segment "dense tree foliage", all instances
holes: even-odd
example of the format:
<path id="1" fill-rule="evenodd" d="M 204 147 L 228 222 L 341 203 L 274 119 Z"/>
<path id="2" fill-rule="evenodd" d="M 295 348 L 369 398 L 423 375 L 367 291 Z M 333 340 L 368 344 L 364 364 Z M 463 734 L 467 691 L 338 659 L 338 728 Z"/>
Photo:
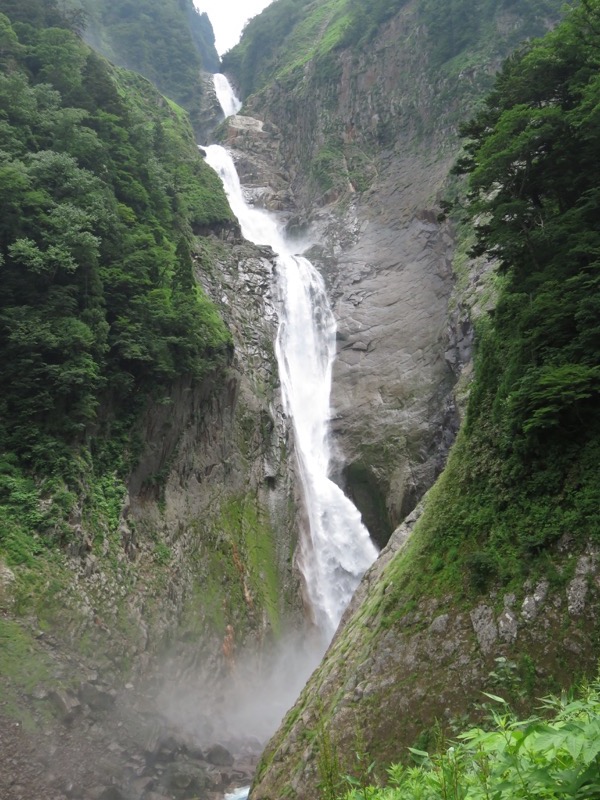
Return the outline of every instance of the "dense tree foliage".
<path id="1" fill-rule="evenodd" d="M 591 0 L 571 14 L 562 26 L 543 40 L 507 62 L 482 112 L 463 129 L 470 138 L 460 169 L 470 172 L 471 201 L 470 214 L 477 221 L 477 251 L 496 259 L 507 280 L 482 349 L 482 375 L 473 394 L 470 411 L 470 427 L 491 411 L 503 444 L 518 463 L 547 455 L 554 445 L 584 441 L 595 427 L 600 393 L 600 182 L 598 110 L 600 102 L 600 3 Z"/>
<path id="2" fill-rule="evenodd" d="M 508 52 L 501 43 L 504 37 L 511 49 L 527 37 L 538 36 L 545 32 L 565 4 L 562 0 L 470 0 L 421 0 L 419 10 L 430 42 L 432 62 L 438 67 L 465 52 L 471 54 L 474 47 L 483 44 L 494 55 Z M 499 29 L 503 30 L 503 36 L 499 36 Z"/>
<path id="3" fill-rule="evenodd" d="M 214 35 L 208 16 L 197 11 L 191 0 L 72 0 L 75 7 L 84 9 L 86 21 L 84 35 L 93 47 L 115 63 L 134 70 L 148 78 L 164 93 L 186 108 L 194 123 L 202 100 L 202 85 L 198 79 L 200 71 L 219 72 L 220 60 L 215 48 Z"/>
<path id="4" fill-rule="evenodd" d="M 562 535 L 585 542 L 599 536 L 597 509 L 600 503 L 600 178 L 598 109 L 600 105 L 600 1 L 585 0 L 555 30 L 508 59 L 481 111 L 463 128 L 469 140 L 457 171 L 469 173 L 470 195 L 468 213 L 477 233 L 476 252 L 496 261 L 500 292 L 494 313 L 480 321 L 476 375 L 470 395 L 466 427 L 453 452 L 426 521 L 437 570 L 454 572 L 466 564 L 472 588 L 481 592 L 493 580 L 519 581 Z M 440 561 L 440 547 L 447 555 Z"/>
<path id="5" fill-rule="evenodd" d="M 28 508 L 33 485 L 20 473 L 73 479 L 77 471 L 77 453 L 97 441 L 100 420 L 116 429 L 118 420 L 138 406 L 142 398 L 186 374 L 197 380 L 226 360 L 230 337 L 214 307 L 195 283 L 191 253 L 194 234 L 229 221 L 232 217 L 218 178 L 201 160 L 183 110 L 168 104 L 144 78 L 116 70 L 82 43 L 52 2 L 2 3 L 2 7 L 15 14 L 15 21 L 0 13 L 0 338 L 0 496 L 4 526 L 19 496 Z"/>

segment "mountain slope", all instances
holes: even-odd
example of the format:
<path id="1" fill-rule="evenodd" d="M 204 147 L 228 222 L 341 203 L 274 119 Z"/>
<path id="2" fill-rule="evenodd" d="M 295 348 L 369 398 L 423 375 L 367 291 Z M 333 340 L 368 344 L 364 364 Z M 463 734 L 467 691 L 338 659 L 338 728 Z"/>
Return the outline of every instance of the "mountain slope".
<path id="1" fill-rule="evenodd" d="M 146 77 L 163 93 L 181 105 L 189 112 L 193 125 L 197 126 L 204 97 L 204 90 L 200 78 L 201 71 L 219 72 L 220 60 L 215 48 L 214 35 L 208 16 L 197 11 L 191 0 L 145 0 L 141 2 L 97 0 L 81 0 L 80 6 L 85 12 L 84 36 L 91 46 L 114 63 L 138 72 Z"/>
<path id="2" fill-rule="evenodd" d="M 437 476 L 458 425 L 458 412 L 451 392 L 472 345 L 472 328 L 463 304 L 455 303 L 449 325 L 448 309 L 452 291 L 452 226 L 440 216 L 449 169 L 459 149 L 457 126 L 490 85 L 494 71 L 522 36 L 545 31 L 557 17 L 560 2 L 526 3 L 482 2 L 479 16 L 469 14 L 470 5 L 428 2 L 376 3 L 363 12 L 358 4 L 340 1 L 303 3 L 288 1 L 275 3 L 249 24 L 240 45 L 223 62 L 246 92 L 245 113 L 266 121 L 274 133 L 273 149 L 279 151 L 278 173 L 289 175 L 289 203 L 294 225 L 320 244 L 310 252 L 328 281 L 338 321 L 339 352 L 334 376 L 334 430 L 343 468 L 342 477 L 378 541 L 382 544 Z M 267 173 L 258 183 L 279 180 Z"/>
<path id="3" fill-rule="evenodd" d="M 141 76 L 109 64 L 77 36 L 79 17 L 46 0 L 2 3 L 0 67 L 0 266 L 4 286 L 0 304 L 0 634 L 3 657 L 0 714 L 55 732 L 71 701 L 80 708 L 79 685 L 92 670 L 106 691 L 116 691 L 132 677 L 160 685 L 169 673 L 162 661 L 198 680 L 193 690 L 217 696 L 231 666 L 231 649 L 248 643 L 264 649 L 279 637 L 285 621 L 298 614 L 299 592 L 290 557 L 296 535 L 293 477 L 285 459 L 286 422 L 275 408 L 276 376 L 273 351 L 276 319 L 270 294 L 271 254 L 243 242 L 217 175 L 206 165 L 196 145 L 187 114 Z M 113 780 L 71 751 L 64 771 L 90 769 L 97 780 Z M 85 739 L 88 723 L 83 715 L 74 727 Z M 129 707 L 145 700 L 131 694 Z M 193 668 L 201 651 L 203 670 Z"/>
<path id="4" fill-rule="evenodd" d="M 365 780 L 361 767 L 376 760 L 379 776 L 390 760 L 404 760 L 407 746 L 432 747 L 456 730 L 465 717 L 478 718 L 485 712 L 481 691 L 492 691 L 529 710 L 542 692 L 570 685 L 574 677 L 595 673 L 600 607 L 598 409 L 600 401 L 597 367 L 600 357 L 596 323 L 597 285 L 597 141 L 599 3 L 585 2 L 548 36 L 508 60 L 483 108 L 464 129 L 470 138 L 459 168 L 471 174 L 467 215 L 477 237 L 473 253 L 495 259 L 496 305 L 477 322 L 478 350 L 466 419 L 442 475 L 419 508 L 393 536 L 388 547 L 365 578 L 330 649 L 264 754 L 252 794 L 255 798 L 311 797 L 320 789 L 334 795 L 344 772 Z"/>

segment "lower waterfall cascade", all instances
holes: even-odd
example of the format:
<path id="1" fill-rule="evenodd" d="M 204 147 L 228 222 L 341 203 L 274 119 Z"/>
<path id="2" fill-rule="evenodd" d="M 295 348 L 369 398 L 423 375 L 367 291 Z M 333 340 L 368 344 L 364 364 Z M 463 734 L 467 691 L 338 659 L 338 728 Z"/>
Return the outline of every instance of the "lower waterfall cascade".
<path id="1" fill-rule="evenodd" d="M 219 144 L 205 147 L 207 163 L 221 176 L 232 210 L 238 219 L 245 238 L 258 245 L 269 245 L 277 255 L 276 291 L 279 301 L 279 326 L 276 343 L 276 352 L 281 382 L 284 411 L 292 418 L 296 451 L 309 527 L 300 543 L 298 562 L 305 584 L 307 598 L 314 621 L 326 642 L 330 641 L 347 606 L 363 574 L 375 559 L 377 552 L 355 506 L 329 477 L 331 455 L 329 442 L 330 400 L 332 368 L 336 352 L 336 325 L 322 277 L 308 259 L 293 252 L 274 214 L 250 206 L 247 202 L 231 155 Z M 224 113 L 228 115 L 241 107 L 224 75 L 215 75 L 215 84 Z"/>

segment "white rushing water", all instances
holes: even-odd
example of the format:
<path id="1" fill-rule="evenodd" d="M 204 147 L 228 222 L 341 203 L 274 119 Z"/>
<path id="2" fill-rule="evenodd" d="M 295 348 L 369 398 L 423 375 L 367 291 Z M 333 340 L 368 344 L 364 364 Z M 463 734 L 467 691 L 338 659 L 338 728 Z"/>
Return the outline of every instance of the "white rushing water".
<path id="1" fill-rule="evenodd" d="M 274 215 L 252 207 L 246 202 L 232 158 L 225 149 L 216 144 L 206 148 L 208 162 L 221 177 L 232 209 L 238 219 L 245 238 L 257 244 L 270 245 L 277 255 L 277 288 L 280 304 L 276 349 L 285 411 L 293 421 L 296 451 L 304 492 L 309 529 L 301 542 L 299 560 L 311 609 L 318 627 L 329 642 L 362 576 L 377 554 L 357 509 L 329 477 L 330 459 L 329 434 L 331 378 L 336 349 L 336 326 L 322 277 L 308 259 L 293 253 Z"/>
<path id="2" fill-rule="evenodd" d="M 234 115 L 241 109 L 242 105 L 241 101 L 236 97 L 226 76 L 217 72 L 214 76 L 214 85 L 217 98 L 226 117 Z"/>
<path id="3" fill-rule="evenodd" d="M 245 786 L 234 790 L 231 792 L 224 795 L 224 800 L 247 800 L 249 794 L 250 788 L 249 786 Z"/>

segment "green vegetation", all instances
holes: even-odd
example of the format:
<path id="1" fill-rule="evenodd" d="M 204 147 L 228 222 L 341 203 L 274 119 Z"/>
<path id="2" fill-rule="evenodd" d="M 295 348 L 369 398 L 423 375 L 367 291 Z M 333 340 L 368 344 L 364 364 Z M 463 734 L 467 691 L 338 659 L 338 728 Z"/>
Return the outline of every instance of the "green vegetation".
<path id="1" fill-rule="evenodd" d="M 345 800 L 454 800 L 497 800 L 573 798 L 579 800 L 598 797 L 600 793 L 600 684 L 596 683 L 583 689 L 576 699 L 549 697 L 543 701 L 544 716 L 520 720 L 511 713 L 501 698 L 489 695 L 501 710 L 493 712 L 490 729 L 474 728 L 459 735 L 457 741 L 442 743 L 433 754 L 413 748 L 409 749 L 417 766 L 394 764 L 388 770 L 389 785 L 384 788 L 371 785 L 355 785 L 355 779 L 347 779 L 351 787 L 344 796 Z"/>
<path id="2" fill-rule="evenodd" d="M 599 279 L 598 274 L 600 237 L 597 226 L 599 208 L 598 131 L 595 113 L 599 96 L 598 70 L 600 4 L 592 0 L 571 13 L 565 22 L 537 43 L 508 60 L 484 108 L 463 130 L 470 137 L 458 169 L 470 173 L 469 217 L 477 223 L 475 252 L 495 259 L 504 278 L 494 314 L 480 322 L 476 376 L 470 397 L 465 435 L 453 458 L 454 480 L 447 483 L 456 494 L 438 536 L 456 542 L 466 537 L 479 542 L 487 557 L 474 560 L 480 584 L 486 571 L 504 578 L 519 573 L 514 555 L 523 566 L 564 533 L 576 531 L 582 542 L 598 534 L 600 428 L 597 421 L 600 393 Z"/>
<path id="3" fill-rule="evenodd" d="M 475 48 L 485 47 L 493 57 L 506 51 L 495 22 L 503 19 L 507 46 L 514 47 L 525 38 L 541 35 L 564 4 L 549 0 L 537 0 L 526 2 L 514 0 L 431 0 L 420 0 L 419 13 L 425 26 L 431 49 L 431 59 L 435 68 L 464 54 L 467 58 L 472 57 Z"/>
<path id="4" fill-rule="evenodd" d="M 163 397 L 172 383 L 185 375 L 197 381 L 227 364 L 231 338 L 216 310 L 194 279 L 195 235 L 228 223 L 232 216 L 218 178 L 199 156 L 185 112 L 164 100 L 144 78 L 110 66 L 83 43 L 73 29 L 81 23 L 77 13 L 62 15 L 56 2 L 27 1 L 2 3 L 9 16 L 0 13 L 0 269 L 3 289 L 0 301 L 0 556 L 10 565 L 31 568 L 55 547 L 70 544 L 81 520 L 100 536 L 115 534 L 125 489 L 123 480 L 140 451 L 131 433 L 137 416 L 151 396 Z"/>
<path id="5" fill-rule="evenodd" d="M 199 80 L 199 71 L 219 72 L 220 60 L 215 48 L 213 30 L 208 16 L 197 11 L 192 0 L 120 0 L 116 2 L 109 0 L 72 0 L 73 5 L 84 9 L 85 37 L 94 48 L 115 63 L 136 71 L 148 78 L 162 92 L 179 103 L 189 111 L 193 123 L 195 123 L 202 98 L 202 86 Z"/>
<path id="6" fill-rule="evenodd" d="M 52 663 L 48 657 L 44 657 L 37 653 L 35 658 L 27 657 L 38 649 L 35 640 L 16 623 L 0 619 L 0 673 L 3 677 L 3 690 L 8 688 L 4 682 L 10 680 L 21 691 L 31 694 L 38 685 L 48 678 L 51 673 Z"/>
<path id="7" fill-rule="evenodd" d="M 355 0 L 278 0 L 246 25 L 241 42 L 223 58 L 223 69 L 232 72 L 237 76 L 241 92 L 244 97 L 259 90 L 274 79 L 284 79 L 294 74 L 299 78 L 298 70 L 313 59 L 316 72 L 326 80 L 336 81 L 340 72 L 331 54 L 344 47 L 364 44 L 366 39 L 374 34 L 380 24 L 397 10 L 407 0 L 379 0 L 366 6 Z"/>
<path id="8" fill-rule="evenodd" d="M 187 554 L 186 562 L 193 565 L 194 583 L 185 603 L 179 629 L 184 638 L 197 639 L 207 631 L 224 637 L 228 624 L 234 628 L 236 641 L 241 642 L 249 630 L 264 632 L 264 611 L 270 626 L 269 635 L 276 637 L 281 633 L 280 611 L 282 600 L 275 549 L 274 533 L 268 522 L 264 522 L 255 494 L 251 493 L 215 500 L 206 518 L 194 524 L 194 533 L 197 538 L 197 549 Z M 157 546 L 154 557 L 171 555 Z"/>
<path id="9" fill-rule="evenodd" d="M 245 27 L 242 41 L 223 57 L 223 70 L 234 72 L 240 82 L 240 91 L 244 98 L 255 91 L 273 76 L 276 59 L 276 55 L 285 49 L 284 43 L 287 37 L 301 17 L 303 10 L 311 5 L 309 0 L 277 0 L 258 16 L 252 19 Z"/>
<path id="10" fill-rule="evenodd" d="M 224 542 L 226 557 L 235 567 L 238 582 L 242 590 L 239 596 L 252 613 L 255 606 L 265 609 L 274 633 L 278 636 L 280 632 L 280 591 L 275 550 L 274 535 L 268 523 L 261 519 L 261 513 L 252 494 L 236 499 L 232 499 L 222 505 L 220 513 L 215 522 L 215 526 Z"/>
<path id="11" fill-rule="evenodd" d="M 347 49 L 364 56 L 371 42 L 384 23 L 407 6 L 415 4 L 416 24 L 422 25 L 428 40 L 427 61 L 433 80 L 441 66 L 456 76 L 478 50 L 485 50 L 489 59 L 509 51 L 525 38 L 542 34 L 563 5 L 562 0 L 537 0 L 533 2 L 510 0 L 421 0 L 410 5 L 408 0 L 372 0 L 368 3 L 357 0 L 277 0 L 246 26 L 241 42 L 223 58 L 223 69 L 235 73 L 244 97 L 256 92 L 274 80 L 281 80 L 312 60 L 316 74 L 326 79 L 337 80 L 334 54 Z M 501 20 L 502 35 L 497 28 Z"/>
<path id="12" fill-rule="evenodd" d="M 24 696 L 32 697 L 51 677 L 54 665 L 48 654 L 42 650 L 38 642 L 31 634 L 15 623 L 0 618 L 0 674 L 2 678 L 0 685 L 0 701 L 3 713 L 19 720 L 25 730 L 32 731 L 39 730 L 39 714 L 48 715 L 48 708 L 39 700 L 36 708 L 24 702 Z"/>
<path id="13" fill-rule="evenodd" d="M 373 37 L 381 24 L 395 14 L 408 0 L 374 0 L 368 4 L 353 0 L 278 0 L 259 16 L 251 20 L 246 27 L 241 42 L 224 57 L 223 68 L 234 72 L 238 78 L 243 96 L 256 92 L 275 77 L 280 78 L 302 66 L 311 59 L 315 59 L 315 69 L 325 77 L 333 79 L 338 75 L 330 57 L 332 51 L 367 44 Z"/>
<path id="14" fill-rule="evenodd" d="M 341 142 L 334 144 L 329 144 L 323 147 L 315 156 L 311 165 L 311 171 L 315 180 L 323 191 L 331 189 L 336 185 L 339 174 L 346 171 L 344 159 L 343 146 Z"/>
<path id="15" fill-rule="evenodd" d="M 407 4 L 409 0 L 375 0 L 367 5 L 357 0 L 348 0 L 347 7 L 347 21 L 339 45 L 344 46 L 365 46 L 369 44 L 376 34 L 382 24 L 393 16 Z"/>
<path id="16" fill-rule="evenodd" d="M 472 598 L 499 584 L 519 592 L 526 577 L 544 574 L 561 586 L 572 577 L 568 568 L 558 572 L 553 564 L 559 539 L 568 534 L 573 551 L 599 539 L 600 467 L 600 361 L 598 257 L 600 242 L 597 221 L 600 211 L 597 120 L 600 11 L 598 0 L 587 0 L 556 29 L 508 60 L 481 112 L 464 129 L 469 138 L 457 171 L 469 173 L 470 199 L 466 213 L 476 230 L 473 253 L 496 260 L 498 274 L 496 308 L 477 321 L 478 348 L 465 425 L 453 448 L 444 473 L 429 494 L 424 513 L 403 556 L 391 564 L 388 576 L 393 585 L 382 606 L 384 626 L 403 615 L 404 605 L 427 588 L 427 592 L 441 595 L 451 588 L 458 597 Z"/>
<path id="17" fill-rule="evenodd" d="M 239 44 L 224 57 L 223 69 L 234 74 L 243 97 L 255 94 L 254 108 L 264 108 L 288 138 L 298 139 L 295 152 L 315 197 L 332 197 L 368 191 L 378 173 L 380 155 L 384 150 L 426 147 L 426 158 L 439 158 L 456 144 L 452 134 L 466 113 L 492 85 L 492 68 L 528 36 L 541 35 L 559 18 L 563 0 L 501 2 L 497 0 L 476 0 L 475 9 L 469 0 L 374 0 L 368 3 L 351 0 L 277 0 L 249 23 Z M 376 46 L 375 39 L 394 16 L 398 18 L 392 37 L 389 30 Z M 380 81 L 364 83 L 373 71 L 380 72 Z"/>

